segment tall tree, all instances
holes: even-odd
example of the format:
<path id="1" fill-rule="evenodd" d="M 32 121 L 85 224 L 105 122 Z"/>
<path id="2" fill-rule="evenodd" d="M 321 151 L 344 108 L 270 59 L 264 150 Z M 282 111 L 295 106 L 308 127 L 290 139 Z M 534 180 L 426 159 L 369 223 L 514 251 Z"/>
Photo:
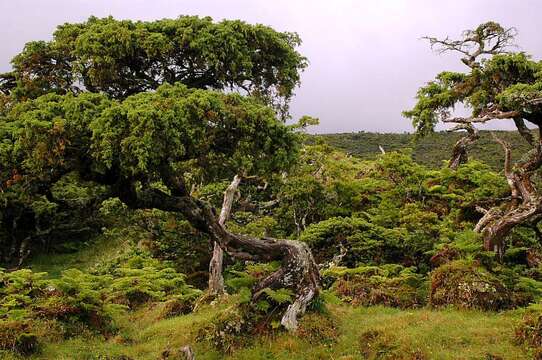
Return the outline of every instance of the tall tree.
<path id="1" fill-rule="evenodd" d="M 517 164 L 512 164 L 510 155 L 511 149 L 510 145 L 495 137 L 496 141 L 503 146 L 505 153 L 505 173 L 511 192 L 511 200 L 490 209 L 478 208 L 484 214 L 474 229 L 482 233 L 485 249 L 495 251 L 502 256 L 506 237 L 515 225 L 534 222 L 542 216 L 542 199 L 532 180 L 532 176 L 542 166 L 542 62 L 535 61 L 523 52 L 510 52 L 516 32 L 513 28 L 506 29 L 494 22 L 487 22 L 472 30 L 466 30 L 460 40 L 428 38 L 432 46 L 440 52 L 456 51 L 463 55 L 462 62 L 469 68 L 468 72 L 443 72 L 437 75 L 436 79 L 419 89 L 417 96 L 417 102 L 413 109 L 404 112 L 405 116 L 411 118 L 418 134 L 423 135 L 433 131 L 435 126 L 439 121 L 456 125 L 452 130 L 467 130 L 468 135 L 456 143 L 449 166 L 455 169 L 467 159 L 467 147 L 479 138 L 476 126 L 494 120 L 513 122 L 522 136 L 533 147 Z M 470 117 L 458 117 L 453 115 L 453 110 L 459 103 L 471 111 Z M 539 134 L 536 139 L 526 125 L 526 121 L 539 129 Z"/>

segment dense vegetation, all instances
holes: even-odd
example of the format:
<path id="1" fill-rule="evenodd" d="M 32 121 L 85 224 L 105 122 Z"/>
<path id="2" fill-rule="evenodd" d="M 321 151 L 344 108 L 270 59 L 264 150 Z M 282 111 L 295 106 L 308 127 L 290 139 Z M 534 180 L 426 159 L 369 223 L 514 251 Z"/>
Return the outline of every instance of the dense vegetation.
<path id="1" fill-rule="evenodd" d="M 484 246 L 485 233 L 479 231 L 489 209 L 505 208 L 512 193 L 508 170 L 490 149 L 466 161 L 469 147 L 456 137 L 446 143 L 441 133 L 412 144 L 408 135 L 344 134 L 316 137 L 305 134 L 305 128 L 318 122 L 307 115 L 289 127 L 282 120 L 306 59 L 296 52 L 297 35 L 234 21 L 214 22 L 209 18 L 182 17 L 173 21 L 137 22 L 90 18 L 86 23 L 61 25 L 50 42 L 29 43 L 13 61 L 13 71 L 3 75 L 0 127 L 0 354 L 3 358 L 168 359 L 196 356 L 203 359 L 238 358 L 254 359 L 375 358 L 411 359 L 450 358 L 539 358 L 542 353 L 542 232 L 535 218 L 519 222 L 505 234 L 499 254 Z M 419 103 L 410 114 L 422 136 L 429 132 L 435 119 L 425 110 L 433 104 L 422 89 Z M 526 137 L 500 132 L 498 140 L 507 139 L 518 153 L 530 149 Z M 461 151 L 458 164 L 442 151 L 458 145 Z M 538 169 L 530 171 L 531 187 L 537 187 Z M 434 152 L 424 150 L 432 141 L 440 144 Z M 490 137 L 474 132 L 482 146 Z M 526 58 L 521 58 L 528 68 L 535 66 Z"/>
<path id="2" fill-rule="evenodd" d="M 387 152 L 411 150 L 413 159 L 417 162 L 431 168 L 437 169 L 444 165 L 444 161 L 448 161 L 450 157 L 450 150 L 462 136 L 460 133 L 435 132 L 418 139 L 415 134 L 405 133 L 377 133 L 360 131 L 360 132 L 316 135 L 330 145 L 347 153 L 365 159 L 375 159 L 381 152 L 379 145 Z M 477 160 L 489 165 L 494 171 L 498 172 L 502 170 L 504 165 L 504 159 L 502 149 L 492 138 L 490 131 L 480 131 L 480 138 L 469 148 L 469 154 L 472 159 Z M 515 131 L 495 131 L 500 138 L 511 144 L 513 160 L 519 160 L 520 156 L 529 150 L 529 144 L 522 140 L 521 136 Z M 308 143 L 314 143 L 315 138 L 308 138 Z"/>

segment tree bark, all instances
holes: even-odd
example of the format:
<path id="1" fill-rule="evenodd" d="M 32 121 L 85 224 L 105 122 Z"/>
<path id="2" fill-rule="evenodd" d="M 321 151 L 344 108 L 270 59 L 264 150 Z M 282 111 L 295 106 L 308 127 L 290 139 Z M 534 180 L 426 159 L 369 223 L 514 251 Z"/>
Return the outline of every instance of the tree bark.
<path id="1" fill-rule="evenodd" d="M 127 205 L 133 208 L 156 208 L 166 211 L 177 212 L 181 214 L 197 229 L 208 234 L 210 238 L 218 243 L 221 248 L 237 259 L 267 262 L 277 260 L 281 260 L 281 267 L 253 287 L 253 299 L 256 300 L 262 290 L 268 287 L 272 289 L 285 288 L 292 290 L 296 294 L 294 301 L 288 308 L 282 318 L 281 322 L 286 329 L 294 331 L 297 327 L 297 317 L 304 313 L 309 302 L 320 293 L 320 277 L 317 265 L 307 244 L 299 241 L 277 239 L 265 237 L 261 238 L 231 233 L 218 222 L 216 215 L 208 204 L 189 195 L 182 183 L 175 179 L 164 179 L 172 193 L 171 195 L 156 189 L 147 189 L 137 192 L 134 185 L 122 187 L 121 198 Z"/>
<path id="2" fill-rule="evenodd" d="M 220 245 L 217 241 L 213 241 L 213 254 L 209 266 L 209 275 L 208 288 L 210 296 L 219 296 L 224 294 L 223 263 L 223 259 L 224 253 Z M 222 208 L 219 217 L 218 222 L 223 228 L 226 222 L 229 217 L 236 192 L 241 181 L 241 177 L 236 174 L 231 183 L 224 192 L 224 196 Z"/>
<path id="3" fill-rule="evenodd" d="M 448 165 L 452 170 L 456 170 L 460 165 L 468 161 L 468 147 L 477 140 L 479 139 L 479 133 L 477 129 L 470 124 L 460 124 L 449 131 L 463 130 L 467 130 L 468 135 L 463 137 L 458 140 L 454 146 L 452 151 L 452 155 Z"/>
<path id="4" fill-rule="evenodd" d="M 504 253 L 505 238 L 516 225 L 534 221 L 542 215 L 542 199 L 539 195 L 531 179 L 532 174 L 535 170 L 539 169 L 542 164 L 542 143 L 539 137 L 535 147 L 529 154 L 529 158 L 524 162 L 512 167 L 511 160 L 511 148 L 509 144 L 501 140 L 494 134 L 492 134 L 495 140 L 503 147 L 505 154 L 505 161 L 504 172 L 511 191 L 511 201 L 507 204 L 505 210 L 500 207 L 495 207 L 487 211 L 477 224 L 474 230 L 481 233 L 483 237 L 485 250 L 494 251 L 501 259 Z"/>
<path id="5" fill-rule="evenodd" d="M 536 145 L 534 136 L 533 135 L 531 131 L 526 125 L 524 121 L 521 117 L 514 117 L 513 120 L 520 134 L 531 146 L 535 146 Z"/>

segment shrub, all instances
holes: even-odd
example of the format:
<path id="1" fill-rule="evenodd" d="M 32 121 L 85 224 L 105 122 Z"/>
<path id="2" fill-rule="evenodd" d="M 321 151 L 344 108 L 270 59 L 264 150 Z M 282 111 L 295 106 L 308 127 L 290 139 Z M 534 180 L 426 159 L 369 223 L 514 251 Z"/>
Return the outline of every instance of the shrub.
<path id="1" fill-rule="evenodd" d="M 362 333 L 359 338 L 359 343 L 360 351 L 364 359 L 386 359 L 409 360 L 424 360 L 429 358 L 420 350 L 406 349 L 400 347 L 400 346 L 394 335 L 378 330 L 374 330 L 370 329 Z"/>
<path id="2" fill-rule="evenodd" d="M 278 268 L 277 262 L 267 264 L 249 264 L 244 271 L 230 270 L 226 282 L 229 288 L 239 293 L 234 298 L 234 303 L 210 322 L 199 329 L 197 335 L 198 341 L 207 341 L 218 350 L 229 354 L 235 349 L 249 345 L 257 335 L 270 334 L 279 330 L 281 326 L 280 319 L 288 305 L 292 303 L 294 294 L 291 290 L 282 288 L 277 289 L 265 288 L 252 296 L 250 288 L 259 280 L 270 274 Z"/>
<path id="3" fill-rule="evenodd" d="M 52 332 L 59 332 L 61 337 L 69 337 L 90 331 L 107 336 L 113 334 L 116 330 L 113 320 L 115 313 L 121 310 L 134 307 L 146 301 L 166 301 L 165 307 L 167 315 L 184 313 L 191 310 L 193 303 L 200 293 L 186 284 L 183 275 L 161 264 L 156 260 L 133 255 L 127 259 L 107 267 L 108 274 L 89 274 L 73 269 L 64 271 L 59 279 L 45 279 L 45 273 L 34 273 L 28 269 L 11 272 L 0 271 L 0 350 L 18 351 L 22 354 L 36 351 L 40 337 L 52 337 L 41 328 L 46 327 Z"/>
<path id="4" fill-rule="evenodd" d="M 29 331 L 32 329 L 28 322 L 0 320 L 0 350 L 10 350 L 26 356 L 38 351 L 38 345 L 37 336 Z"/>
<path id="5" fill-rule="evenodd" d="M 219 350 L 225 353 L 230 353 L 234 350 L 248 344 L 254 331 L 254 323 L 250 321 L 246 307 L 238 306 L 232 306 L 222 312 L 211 322 L 198 330 L 197 341 L 207 341 Z"/>
<path id="6" fill-rule="evenodd" d="M 333 268 L 323 273 L 324 278 L 331 278 L 336 279 L 332 288 L 341 299 L 354 305 L 368 306 L 381 304 L 382 305 L 403 308 L 407 308 L 418 307 L 424 305 L 426 301 L 426 294 L 424 277 L 420 274 L 416 274 L 412 268 L 405 268 L 400 265 L 389 264 L 380 267 L 372 266 L 365 266 L 352 269 L 340 268 Z"/>
<path id="7" fill-rule="evenodd" d="M 316 261 L 320 263 L 332 260 L 333 256 L 338 255 L 341 244 L 347 249 L 347 253 L 342 262 L 349 266 L 356 266 L 359 262 L 378 263 L 397 257 L 398 249 L 394 244 L 400 243 L 399 239 L 401 235 L 400 231 L 393 229 L 387 229 L 373 224 L 361 218 L 341 217 L 335 217 L 310 225 L 301 235 L 300 240 L 307 242 L 313 251 Z"/>
<path id="8" fill-rule="evenodd" d="M 469 308 L 485 310 L 498 310 L 508 308 L 512 305 L 510 292 L 505 286 L 500 279 L 475 263 L 470 261 L 460 260 L 456 260 L 443 265 L 433 271 L 431 275 L 431 280 L 430 303 L 434 306 L 439 306 L 454 305 L 463 308 Z"/>
<path id="9" fill-rule="evenodd" d="M 162 303 L 159 310 L 158 319 L 163 319 L 181 315 L 187 314 L 191 312 L 193 308 L 193 303 L 189 301 L 179 298 L 173 298 Z"/>
<path id="10" fill-rule="evenodd" d="M 318 345 L 320 344 L 331 345 L 337 341 L 339 334 L 339 330 L 337 320 L 332 315 L 328 314 L 308 313 L 301 320 L 297 331 L 297 335 L 312 344 Z"/>
<path id="11" fill-rule="evenodd" d="M 532 349 L 533 355 L 533 359 L 542 359 L 542 314 L 540 305 L 534 305 L 526 311 L 520 323 L 515 328 L 515 341 L 519 344 L 524 345 Z"/>

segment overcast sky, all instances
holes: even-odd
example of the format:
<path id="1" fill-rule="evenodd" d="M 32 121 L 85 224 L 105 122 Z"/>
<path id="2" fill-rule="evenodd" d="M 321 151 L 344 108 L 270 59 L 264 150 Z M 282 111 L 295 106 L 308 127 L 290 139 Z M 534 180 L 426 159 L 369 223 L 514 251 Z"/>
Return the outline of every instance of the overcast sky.
<path id="1" fill-rule="evenodd" d="M 457 0 L 453 1 L 407 0 L 264 0 L 11 0 L 0 0 L 0 71 L 10 70 L 9 60 L 19 52 L 26 41 L 50 39 L 56 25 L 66 22 L 80 22 L 92 15 L 100 17 L 111 15 L 120 19 L 150 20 L 181 15 L 211 16 L 216 20 L 227 18 L 268 25 L 280 31 L 294 31 L 299 33 L 304 42 L 299 51 L 309 59 L 310 64 L 303 74 L 301 87 L 297 89 L 291 108 L 292 115 L 296 119 L 305 114 L 320 117 L 321 123 L 316 132 L 339 132 L 362 131 L 395 132 L 412 131 L 410 121 L 401 117 L 401 111 L 412 106 L 417 88 L 433 78 L 435 74 L 443 70 L 465 70 L 455 55 L 438 55 L 431 51 L 427 43 L 419 38 L 425 35 L 441 37 L 459 35 L 462 30 L 472 28 L 485 21 L 494 20 L 506 27 L 516 27 L 519 32 L 517 43 L 521 50 L 531 54 L 539 61 L 542 57 L 542 36 L 540 19 L 542 0 Z"/>

